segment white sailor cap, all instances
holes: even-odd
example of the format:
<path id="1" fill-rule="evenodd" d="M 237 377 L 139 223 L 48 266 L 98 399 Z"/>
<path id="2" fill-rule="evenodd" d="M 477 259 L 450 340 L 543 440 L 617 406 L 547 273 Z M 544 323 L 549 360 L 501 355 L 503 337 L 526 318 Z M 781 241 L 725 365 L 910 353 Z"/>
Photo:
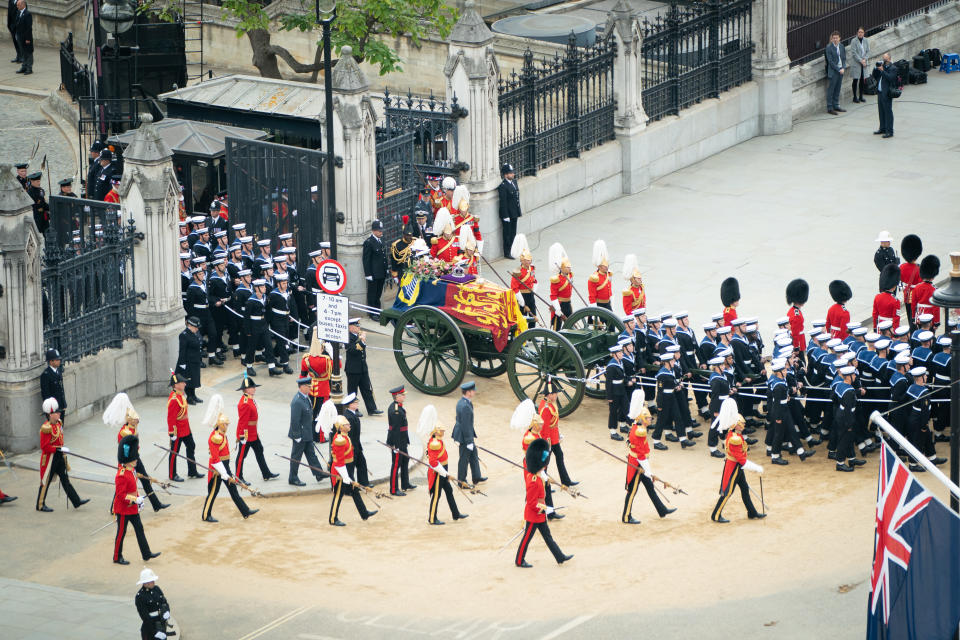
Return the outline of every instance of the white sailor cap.
<path id="1" fill-rule="evenodd" d="M 310 258 L 315 257 L 319 257 L 322 253 L 322 249 L 318 249 L 314 251 L 313 251 L 308 254 Z"/>
<path id="2" fill-rule="evenodd" d="M 192 223 L 202 223 L 206 220 L 205 216 L 194 216 L 188 219 Z"/>
<path id="3" fill-rule="evenodd" d="M 634 316 L 631 314 L 626 315 L 621 317 L 621 321 L 624 323 L 630 322 L 634 322 L 635 320 Z"/>
<path id="4" fill-rule="evenodd" d="M 789 318 L 785 316 L 784 316 L 782 317 L 781 317 L 776 320 L 776 325 L 781 326 L 789 324 Z"/>
<path id="5" fill-rule="evenodd" d="M 923 366 L 918 366 L 909 370 L 910 375 L 915 377 L 927 374 L 927 368 Z"/>
<path id="6" fill-rule="evenodd" d="M 898 365 L 902 365 L 909 364 L 911 360 L 910 354 L 901 352 L 896 355 L 894 359 L 894 363 Z"/>
<path id="7" fill-rule="evenodd" d="M 889 348 L 891 341 L 885 338 L 877 341 L 876 340 L 875 347 L 877 350 L 881 350 Z"/>
<path id="8" fill-rule="evenodd" d="M 224 230 L 219 230 L 214 232 L 214 234 L 213 234 L 215 238 L 225 237 L 228 233 Z"/>
<path id="9" fill-rule="evenodd" d="M 191 253 L 189 252 L 183 252 L 179 253 L 179 259 L 182 260 L 186 260 L 191 259 Z"/>
<path id="10" fill-rule="evenodd" d="M 296 252 L 296 248 L 294 247 L 284 247 L 280 249 L 279 249 L 278 253 L 284 255 L 288 255 L 295 254 Z"/>
<path id="11" fill-rule="evenodd" d="M 251 243 L 254 241 L 253 240 L 252 236 L 245 236 L 239 239 L 239 241 L 243 244 Z"/>
<path id="12" fill-rule="evenodd" d="M 856 374 L 856 368 L 852 366 L 844 366 L 839 369 L 840 375 L 845 376 L 852 375 Z"/>
<path id="13" fill-rule="evenodd" d="M 843 357 L 838 357 L 830 363 L 834 368 L 838 370 L 842 367 L 846 365 L 847 359 Z"/>
<path id="14" fill-rule="evenodd" d="M 782 348 L 788 347 L 792 347 L 792 341 L 788 338 L 784 337 L 776 340 L 776 345 Z"/>
<path id="15" fill-rule="evenodd" d="M 723 364 L 725 359 L 720 356 L 715 356 L 708 361 L 708 365 L 713 366 L 718 366 Z"/>
<path id="16" fill-rule="evenodd" d="M 203 264 L 206 262 L 206 258 L 203 256 L 197 256 L 192 259 L 192 263 L 197 264 Z"/>
<path id="17" fill-rule="evenodd" d="M 892 320 L 883 320 L 878 323 L 877 329 L 881 331 L 890 329 L 894 326 Z"/>
<path id="18" fill-rule="evenodd" d="M 856 337 L 860 337 L 864 336 L 869 332 L 868 328 L 864 327 L 858 327 L 850 331 L 851 334 Z"/>
<path id="19" fill-rule="evenodd" d="M 358 326 L 360 322 L 360 317 L 352 317 L 354 318 L 349 318 L 348 323 L 350 325 L 356 325 Z"/>
<path id="20" fill-rule="evenodd" d="M 735 327 L 743 325 L 745 323 L 745 319 L 742 318 L 738 318 L 731 321 L 730 324 L 731 327 Z"/>
<path id="21" fill-rule="evenodd" d="M 268 246 L 272 243 L 269 239 L 260 239 L 262 240 L 258 240 L 256 244 L 261 247 Z"/>
<path id="22" fill-rule="evenodd" d="M 858 328 L 861 327 L 861 324 L 857 322 L 848 322 L 846 325 L 846 329 L 849 331 L 853 331 L 853 330 Z"/>
<path id="23" fill-rule="evenodd" d="M 275 281 L 279 282 L 282 281 L 287 281 L 289 276 L 286 272 L 281 272 L 283 273 L 279 273 L 274 276 Z"/>
<path id="24" fill-rule="evenodd" d="M 239 224 L 235 224 L 231 227 L 234 231 L 245 230 L 247 224 L 243 223 L 237 223 Z"/>
<path id="25" fill-rule="evenodd" d="M 756 332 L 758 328 L 756 324 L 752 323 L 748 324 L 744 327 L 744 331 L 748 332 L 749 333 Z"/>
<path id="26" fill-rule="evenodd" d="M 845 344 L 841 343 L 834 346 L 832 349 L 835 353 L 841 353 L 849 351 L 849 346 Z"/>
<path id="27" fill-rule="evenodd" d="M 715 322 L 711 321 L 703 324 L 701 328 L 705 331 L 717 330 L 717 326 Z"/>
<path id="28" fill-rule="evenodd" d="M 661 314 L 661 319 L 664 320 L 674 317 L 673 313 L 669 312 L 665 312 Z"/>
<path id="29" fill-rule="evenodd" d="M 252 271 L 249 269 L 242 269 L 238 271 L 238 277 L 243 277 L 252 275 Z"/>
<path id="30" fill-rule="evenodd" d="M 723 318 L 723 313 L 718 313 L 720 314 L 715 314 L 711 316 L 711 320 L 716 323 L 719 323 Z"/>
<path id="31" fill-rule="evenodd" d="M 205 234 L 209 233 L 209 231 L 207 227 L 200 227 L 196 229 L 196 233 L 201 234 Z"/>
<path id="32" fill-rule="evenodd" d="M 678 324 L 676 319 L 672 317 L 669 317 L 662 321 L 665 328 L 672 328 L 677 327 Z"/>
<path id="33" fill-rule="evenodd" d="M 609 353 L 617 353 L 622 351 L 622 346 L 618 343 L 608 348 Z"/>
<path id="34" fill-rule="evenodd" d="M 916 318 L 917 322 L 924 323 L 932 322 L 933 318 L 933 315 L 929 313 L 919 314 Z"/>
<path id="35" fill-rule="evenodd" d="M 839 338 L 832 338 L 827 341 L 826 346 L 831 349 L 833 349 L 839 345 L 843 343 L 842 342 Z"/>
<path id="36" fill-rule="evenodd" d="M 745 323 L 750 324 L 757 324 L 760 318 L 756 317 L 746 317 L 744 320 Z"/>
<path id="37" fill-rule="evenodd" d="M 660 323 L 662 320 L 662 315 L 652 314 L 647 317 L 649 323 Z"/>
<path id="38" fill-rule="evenodd" d="M 342 403 L 344 407 L 352 403 L 357 401 L 357 395 L 354 391 L 354 393 L 350 393 L 344 397 Z"/>
<path id="39" fill-rule="evenodd" d="M 880 339 L 880 335 L 876 333 L 870 332 L 865 337 L 865 341 L 868 343 L 874 343 L 878 340 Z"/>
<path id="40" fill-rule="evenodd" d="M 791 345 L 786 347 L 782 347 L 776 351 L 779 358 L 786 358 L 793 355 L 794 349 Z"/>
<path id="41" fill-rule="evenodd" d="M 938 344 L 942 346 L 949 347 L 951 346 L 952 341 L 951 337 L 947 336 L 941 336 L 937 341 Z"/>
<path id="42" fill-rule="evenodd" d="M 281 255 L 274 256 L 273 261 L 276 264 L 284 264 L 286 263 L 286 259 L 285 254 Z"/>
<path id="43" fill-rule="evenodd" d="M 265 279 L 261 278 L 256 279 L 251 283 L 255 286 L 266 286 L 267 283 Z"/>
<path id="44" fill-rule="evenodd" d="M 633 339 L 627 336 L 623 336 L 625 337 L 620 338 L 617 344 L 619 344 L 621 347 L 629 345 L 633 345 Z"/>
<path id="45" fill-rule="evenodd" d="M 277 237 L 278 240 L 287 240 L 292 238 L 294 234 L 290 233 L 282 233 L 284 234 L 279 234 Z"/>
<path id="46" fill-rule="evenodd" d="M 732 327 L 728 326 L 717 327 L 717 334 L 720 335 L 725 335 L 731 333 L 731 328 Z"/>
<path id="47" fill-rule="evenodd" d="M 928 330 L 924 330 L 917 334 L 917 340 L 921 342 L 932 340 L 934 336 L 932 332 Z"/>
<path id="48" fill-rule="evenodd" d="M 771 362 L 771 370 L 775 372 L 781 371 L 785 368 L 785 364 L 784 360 L 778 359 Z"/>
<path id="49" fill-rule="evenodd" d="M 814 336 L 814 340 L 818 342 L 823 342 L 828 340 L 832 338 L 830 333 L 823 332 L 825 333 L 820 333 Z"/>
<path id="50" fill-rule="evenodd" d="M 633 316 L 637 317 L 646 315 L 646 310 L 644 306 L 633 311 L 632 314 Z"/>
<path id="51" fill-rule="evenodd" d="M 679 320 L 680 319 L 687 318 L 689 315 L 688 311 L 687 312 L 686 310 L 675 313 L 674 317 Z"/>
<path id="52" fill-rule="evenodd" d="M 906 335 L 909 331 L 909 326 L 899 326 L 893 330 L 894 335 L 900 337 Z"/>
<path id="53" fill-rule="evenodd" d="M 318 245 L 320 249 L 330 249 L 330 242 L 326 241 L 322 241 L 324 242 L 319 242 Z"/>
<path id="54" fill-rule="evenodd" d="M 812 327 L 816 329 L 819 328 L 823 328 L 826 324 L 825 320 L 817 320 L 813 322 L 812 323 Z"/>
<path id="55" fill-rule="evenodd" d="M 908 343 L 903 342 L 899 342 L 892 347 L 892 351 L 899 353 L 905 351 L 909 354 L 910 346 Z"/>
<path id="56" fill-rule="evenodd" d="M 223 258 L 217 258 L 211 262 L 211 265 L 216 266 L 224 264 L 227 261 Z"/>
<path id="57" fill-rule="evenodd" d="M 718 352 L 718 355 L 725 358 L 733 355 L 733 350 L 729 348 L 725 348 Z"/>

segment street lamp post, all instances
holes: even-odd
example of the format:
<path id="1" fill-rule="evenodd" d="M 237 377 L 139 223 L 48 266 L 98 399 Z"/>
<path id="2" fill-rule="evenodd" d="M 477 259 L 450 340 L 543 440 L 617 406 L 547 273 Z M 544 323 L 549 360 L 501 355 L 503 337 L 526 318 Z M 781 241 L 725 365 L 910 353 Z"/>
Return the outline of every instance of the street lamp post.
<path id="1" fill-rule="evenodd" d="M 335 182 L 335 160 L 333 114 L 332 67 L 331 38 L 331 24 L 336 16 L 336 0 L 316 0 L 316 22 L 322 25 L 322 35 L 325 101 L 325 128 L 327 179 L 327 222 L 331 258 L 337 260 L 337 224 Z M 340 343 L 333 342 L 333 369 L 330 382 L 331 398 L 341 399 L 343 395 L 343 378 L 341 370 Z"/>
<path id="2" fill-rule="evenodd" d="M 960 328 L 952 330 L 950 389 L 950 422 L 951 428 L 950 451 L 950 479 L 955 484 L 960 484 Z M 934 292 L 932 300 L 934 304 L 944 309 L 944 319 L 945 327 L 951 309 L 960 309 L 960 252 L 952 252 L 950 256 L 952 267 L 950 274 L 950 282 L 945 286 L 938 289 Z M 960 501 L 955 495 L 951 494 L 951 507 L 955 512 L 960 513 Z"/>

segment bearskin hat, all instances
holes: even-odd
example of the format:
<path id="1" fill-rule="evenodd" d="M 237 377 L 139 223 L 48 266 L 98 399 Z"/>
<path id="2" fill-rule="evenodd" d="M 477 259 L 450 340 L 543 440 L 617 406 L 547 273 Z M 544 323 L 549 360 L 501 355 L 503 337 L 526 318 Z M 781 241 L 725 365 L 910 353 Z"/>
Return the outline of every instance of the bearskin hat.
<path id="1" fill-rule="evenodd" d="M 901 277 L 900 266 L 893 264 L 887 264 L 884 268 L 879 277 L 879 291 L 888 291 L 897 286 L 900 282 Z"/>
<path id="2" fill-rule="evenodd" d="M 139 456 L 138 449 L 139 441 L 136 435 L 127 435 L 118 443 L 117 458 L 119 464 L 124 464 L 136 461 Z"/>
<path id="3" fill-rule="evenodd" d="M 740 290 L 738 280 L 733 277 L 729 277 L 721 283 L 720 295 L 723 306 L 726 307 L 730 306 L 732 303 L 740 300 Z"/>
<path id="4" fill-rule="evenodd" d="M 831 298 L 837 303 L 844 304 L 852 298 L 852 290 L 846 282 L 841 280 L 835 280 L 830 282 L 828 287 Z"/>
<path id="5" fill-rule="evenodd" d="M 551 448 L 549 442 L 543 438 L 539 438 L 530 443 L 525 455 L 526 468 L 529 473 L 536 474 L 541 470 L 546 468 L 549 460 Z"/>
<path id="6" fill-rule="evenodd" d="M 786 299 L 788 304 L 805 304 L 809 297 L 809 285 L 807 281 L 798 278 L 789 282 L 786 288 Z"/>
<path id="7" fill-rule="evenodd" d="M 906 261 L 913 262 L 922 254 L 922 242 L 918 235 L 913 234 L 909 234 L 902 239 L 901 244 L 901 254 Z"/>
<path id="8" fill-rule="evenodd" d="M 925 280 L 931 280 L 938 275 L 940 268 L 940 259 L 935 255 L 931 254 L 924 257 L 919 266 L 919 276 Z"/>

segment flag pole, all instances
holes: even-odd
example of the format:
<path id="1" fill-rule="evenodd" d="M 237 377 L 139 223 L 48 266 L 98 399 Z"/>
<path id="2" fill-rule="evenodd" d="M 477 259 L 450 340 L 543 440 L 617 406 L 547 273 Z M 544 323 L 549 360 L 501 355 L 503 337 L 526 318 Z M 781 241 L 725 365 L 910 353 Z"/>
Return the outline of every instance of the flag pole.
<path id="1" fill-rule="evenodd" d="M 955 484 L 935 465 L 915 447 L 886 420 L 882 416 L 879 411 L 874 411 L 870 417 L 870 421 L 883 431 L 884 435 L 894 441 L 907 452 L 910 456 L 936 479 L 940 481 L 956 498 L 960 500 L 960 488 Z"/>

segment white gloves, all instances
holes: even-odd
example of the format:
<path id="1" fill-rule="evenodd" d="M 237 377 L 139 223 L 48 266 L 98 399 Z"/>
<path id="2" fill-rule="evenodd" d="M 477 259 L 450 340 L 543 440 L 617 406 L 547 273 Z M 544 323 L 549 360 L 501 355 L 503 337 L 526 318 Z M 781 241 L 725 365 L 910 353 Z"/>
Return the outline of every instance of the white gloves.
<path id="1" fill-rule="evenodd" d="M 144 497 L 142 496 L 138 496 L 136 499 L 136 503 L 138 506 L 142 506 L 144 502 Z"/>
<path id="2" fill-rule="evenodd" d="M 341 466 L 342 467 L 336 467 L 336 470 L 344 484 L 349 485 L 353 483 L 350 478 L 346 468 Z"/>
<path id="3" fill-rule="evenodd" d="M 158 640 L 166 640 L 167 636 L 168 635 L 164 632 L 160 631 L 157 631 L 154 637 Z"/>
<path id="4" fill-rule="evenodd" d="M 550 302 L 557 315 L 562 313 L 559 301 L 557 300 L 554 300 Z"/>
<path id="5" fill-rule="evenodd" d="M 320 433 L 321 429 L 321 426 L 319 422 L 319 417 L 318 419 L 315 423 L 315 431 L 316 433 Z"/>
<path id="6" fill-rule="evenodd" d="M 238 444 L 241 445 L 245 444 L 245 440 L 244 438 L 240 438 L 239 440 L 238 438 Z"/>
<path id="7" fill-rule="evenodd" d="M 60 450 L 63 453 L 69 453 L 70 451 L 70 449 L 66 447 L 61 447 Z"/>
<path id="8" fill-rule="evenodd" d="M 448 477 L 448 472 L 444 469 L 442 465 L 439 464 L 435 467 L 433 467 L 433 470 L 440 475 L 445 478 Z"/>
<path id="9" fill-rule="evenodd" d="M 544 513 L 548 515 L 554 513 L 555 511 L 554 507 L 546 506 L 545 504 L 544 509 Z"/>
<path id="10" fill-rule="evenodd" d="M 478 242 L 477 240 L 477 245 L 478 253 L 482 255 L 483 250 L 484 242 L 483 240 L 479 240 Z"/>
<path id="11" fill-rule="evenodd" d="M 540 470 L 539 475 L 544 481 L 548 480 L 547 474 L 545 470 L 543 469 Z"/>
<path id="12" fill-rule="evenodd" d="M 516 295 L 517 301 L 521 308 L 528 306 L 526 303 L 525 299 L 523 294 L 518 292 Z"/>
<path id="13" fill-rule="evenodd" d="M 165 611 L 162 616 L 164 620 L 168 620 L 170 617 L 170 613 L 169 611 Z"/>
<path id="14" fill-rule="evenodd" d="M 759 465 L 749 460 L 744 463 L 743 467 L 745 470 L 752 471 L 762 474 L 764 469 Z"/>
<path id="15" fill-rule="evenodd" d="M 470 451 L 473 451 L 475 447 L 473 443 L 471 443 L 467 445 L 467 449 Z"/>
<path id="16" fill-rule="evenodd" d="M 367 276 L 364 278 L 368 281 L 372 281 L 373 279 L 373 277 L 371 276 Z"/>
<path id="17" fill-rule="evenodd" d="M 564 438 L 564 435 L 562 434 L 559 435 L 559 439 L 561 442 Z"/>
<path id="18" fill-rule="evenodd" d="M 224 480 L 228 480 L 230 476 L 229 475 L 223 463 L 219 461 L 211 466 L 219 473 L 219 474 Z"/>
<path id="19" fill-rule="evenodd" d="M 502 218 L 502 221 L 505 222 L 509 223 L 510 221 L 510 219 L 508 218 Z"/>
<path id="20" fill-rule="evenodd" d="M 639 465 L 648 476 L 652 474 L 651 468 L 650 464 L 648 460 L 644 459 L 645 460 L 639 460 Z"/>
<path id="21" fill-rule="evenodd" d="M 177 434 L 173 433 L 168 435 L 171 441 L 175 441 L 176 439 L 176 435 Z"/>
<path id="22" fill-rule="evenodd" d="M 301 442 L 302 438 L 298 438 L 300 437 L 294 439 L 294 442 L 299 443 Z"/>

